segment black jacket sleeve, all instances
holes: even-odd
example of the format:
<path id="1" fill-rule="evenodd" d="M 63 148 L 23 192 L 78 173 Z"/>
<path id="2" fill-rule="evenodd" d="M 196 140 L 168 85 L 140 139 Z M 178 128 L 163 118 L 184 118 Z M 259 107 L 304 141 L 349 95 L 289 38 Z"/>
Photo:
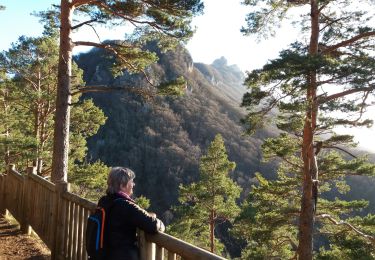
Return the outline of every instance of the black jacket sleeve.
<path id="1" fill-rule="evenodd" d="M 157 233 L 158 231 L 162 231 L 164 230 L 164 226 L 162 222 L 158 219 L 155 217 L 151 216 L 148 212 L 141 208 L 136 204 L 128 200 L 123 202 L 127 204 L 126 206 L 128 219 L 130 223 L 148 233 Z"/>

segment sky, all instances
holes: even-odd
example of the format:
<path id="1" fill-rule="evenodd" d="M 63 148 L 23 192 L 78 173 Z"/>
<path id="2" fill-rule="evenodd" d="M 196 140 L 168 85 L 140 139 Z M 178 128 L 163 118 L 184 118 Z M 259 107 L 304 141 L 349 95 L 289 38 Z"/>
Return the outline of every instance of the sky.
<path id="1" fill-rule="evenodd" d="M 193 58 L 194 62 L 199 62 L 210 64 L 216 59 L 224 56 L 227 60 L 229 65 L 237 64 L 241 70 L 245 72 L 261 67 L 269 60 L 278 56 L 279 51 L 285 48 L 299 37 L 297 30 L 287 23 L 282 24 L 275 37 L 267 40 L 257 41 L 255 36 L 243 36 L 239 29 L 245 25 L 245 17 L 249 10 L 249 7 L 241 5 L 242 0 L 204 0 L 205 7 L 204 14 L 194 18 L 193 25 L 196 26 L 196 33 L 186 46 Z M 41 35 L 43 29 L 37 18 L 29 14 L 35 11 L 40 11 L 48 9 L 52 3 L 58 4 L 60 0 L 0 0 L 0 5 L 6 5 L 6 10 L 0 12 L 0 24 L 2 24 L 0 31 L 0 51 L 9 49 L 12 42 L 16 42 L 19 36 L 23 35 L 32 36 L 37 36 Z M 361 146 L 375 152 L 375 131 L 374 127 L 370 129 L 348 130 L 354 133 Z M 98 31 L 101 36 L 101 40 L 110 39 L 118 39 L 125 33 L 126 29 L 112 30 L 103 28 Z M 87 40 L 98 41 L 96 34 L 89 27 L 87 30 L 81 31 L 72 38 L 74 39 L 83 37 Z M 75 48 L 75 52 L 86 51 L 88 48 Z M 375 108 L 369 113 L 374 120 Z M 339 130 L 345 132 L 347 129 Z"/>

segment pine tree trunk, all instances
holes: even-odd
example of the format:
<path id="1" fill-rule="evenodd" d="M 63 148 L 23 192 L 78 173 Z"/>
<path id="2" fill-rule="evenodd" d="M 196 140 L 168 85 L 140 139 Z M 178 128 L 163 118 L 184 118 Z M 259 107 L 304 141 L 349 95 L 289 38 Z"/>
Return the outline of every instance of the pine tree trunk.
<path id="1" fill-rule="evenodd" d="M 5 144 L 5 148 L 4 159 L 6 167 L 10 164 L 10 152 L 8 143 L 9 135 L 9 127 L 8 122 L 9 118 L 8 111 L 8 89 L 5 89 L 4 96 L 4 109 L 6 118 L 6 122 L 4 127 L 5 129 L 5 136 L 7 140 Z"/>
<path id="2" fill-rule="evenodd" d="M 313 184 L 312 175 L 315 168 L 314 162 L 314 132 L 316 127 L 317 109 L 316 97 L 317 83 L 317 76 L 316 71 L 311 71 L 307 77 L 308 88 L 307 91 L 307 100 L 308 104 L 303 133 L 303 137 L 302 154 L 304 166 L 303 169 L 303 185 L 299 229 L 299 238 L 298 255 L 300 260 L 311 260 L 313 257 L 313 240 L 314 218 L 314 205 L 312 189 L 313 189 Z M 319 17 L 319 13 L 317 0 L 311 0 L 311 35 L 309 49 L 309 54 L 313 56 L 318 54 L 319 23 L 318 24 Z"/>
<path id="3" fill-rule="evenodd" d="M 38 99 L 34 112 L 34 136 L 37 143 L 35 150 L 35 157 L 33 161 L 33 166 L 38 168 L 38 159 L 39 161 L 41 151 L 40 150 L 40 104 Z M 38 172 L 36 173 L 40 175 L 40 172 L 36 171 Z"/>
<path id="4" fill-rule="evenodd" d="M 215 229 L 214 222 L 214 210 L 211 210 L 210 223 L 210 250 L 213 254 L 214 252 L 214 227 Z"/>
<path id="5" fill-rule="evenodd" d="M 60 46 L 58 70 L 58 80 L 55 117 L 54 128 L 54 142 L 53 149 L 52 172 L 51 178 L 54 183 L 63 182 L 67 181 L 68 162 L 69 140 L 70 110 L 71 94 L 70 96 L 71 79 L 72 50 L 73 46 L 71 38 L 72 31 L 71 28 L 73 9 L 70 0 L 61 0 L 61 16 L 60 20 L 61 24 L 60 33 Z"/>

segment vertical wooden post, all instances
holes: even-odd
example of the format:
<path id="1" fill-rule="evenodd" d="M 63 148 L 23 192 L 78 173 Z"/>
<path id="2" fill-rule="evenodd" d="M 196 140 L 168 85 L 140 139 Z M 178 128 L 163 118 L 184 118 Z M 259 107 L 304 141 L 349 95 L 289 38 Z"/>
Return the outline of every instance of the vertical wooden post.
<path id="1" fill-rule="evenodd" d="M 28 220 L 30 212 L 28 199 L 30 198 L 29 193 L 29 175 L 34 174 L 36 174 L 36 168 L 34 167 L 29 167 L 28 166 L 26 175 L 23 176 L 22 193 L 21 203 L 22 211 L 22 218 L 20 222 L 20 228 L 22 233 L 29 235 L 31 234 L 31 227 Z"/>
<path id="2" fill-rule="evenodd" d="M 168 254 L 168 260 L 176 260 L 177 258 L 175 253 L 169 251 Z"/>
<path id="3" fill-rule="evenodd" d="M 156 245 L 156 247 L 155 260 L 164 260 L 164 248 L 158 245 Z"/>
<path id="4" fill-rule="evenodd" d="M 4 174 L 0 174 L 0 217 L 6 215 L 6 207 L 5 202 L 6 204 L 5 197 L 5 185 L 6 175 Z"/>
<path id="5" fill-rule="evenodd" d="M 6 183 L 10 172 L 13 171 L 15 171 L 15 166 L 14 164 L 10 164 L 7 169 L 7 173 L 4 180 L 3 189 L 4 190 L 3 197 L 4 206 L 3 207 L 5 208 L 4 215 L 3 213 L 4 218 L 7 218 L 9 211 L 7 209 L 7 198 L 8 194 L 7 185 Z"/>
<path id="6" fill-rule="evenodd" d="M 52 241 L 51 256 L 51 260 L 63 259 L 65 258 L 63 254 L 64 246 L 63 248 L 64 242 L 64 233 L 66 222 L 66 214 L 67 214 L 65 206 L 67 205 L 63 203 L 63 194 L 69 191 L 69 183 L 65 182 L 59 182 L 55 184 L 56 186 L 54 212 L 55 212 L 54 221 L 55 232 L 54 241 Z"/>
<path id="7" fill-rule="evenodd" d="M 145 232 L 142 230 L 138 229 L 137 234 L 138 232 L 139 240 L 140 258 L 142 260 L 152 260 L 156 257 L 154 257 L 155 245 L 153 245 L 153 243 L 147 241 L 146 239 Z"/>

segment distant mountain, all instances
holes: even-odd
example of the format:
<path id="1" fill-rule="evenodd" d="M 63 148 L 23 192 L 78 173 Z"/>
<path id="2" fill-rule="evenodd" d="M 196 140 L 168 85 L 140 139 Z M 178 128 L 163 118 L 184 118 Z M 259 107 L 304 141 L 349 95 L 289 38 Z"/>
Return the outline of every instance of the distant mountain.
<path id="1" fill-rule="evenodd" d="M 84 98 L 92 98 L 97 105 L 102 108 L 108 118 L 107 123 L 99 130 L 98 134 L 88 141 L 90 158 L 94 160 L 99 159 L 111 166 L 120 165 L 131 167 L 137 174 L 136 194 L 142 194 L 151 199 L 153 210 L 168 215 L 171 206 L 177 203 L 179 183 L 187 183 L 197 180 L 199 159 L 217 133 L 222 134 L 231 160 L 236 162 L 237 166 L 232 177 L 248 192 L 255 172 L 260 171 L 271 177 L 275 171 L 272 166 L 261 163 L 260 139 L 272 133 L 264 131 L 251 138 L 243 135 L 243 130 L 239 122 L 244 113 L 239 105 L 245 89 L 242 85 L 245 76 L 236 65 L 228 65 L 224 57 L 219 58 L 210 65 L 194 62 L 185 48 L 179 47 L 175 52 L 159 53 L 159 60 L 148 72 L 158 80 L 170 80 L 182 75 L 188 81 L 185 95 L 177 98 L 165 97 L 149 102 L 128 91 L 88 94 Z M 84 71 L 84 78 L 88 85 L 100 85 L 145 88 L 146 84 L 143 78 L 138 75 L 125 74 L 121 77 L 113 78 L 108 68 L 111 61 L 102 50 L 95 50 L 76 57 L 76 61 Z"/>
<path id="2" fill-rule="evenodd" d="M 244 188 L 244 194 L 247 194 L 254 181 L 254 173 L 258 171 L 268 178 L 275 178 L 276 164 L 262 164 L 260 146 L 263 139 L 276 133 L 274 129 L 260 131 L 252 137 L 243 136 L 243 128 L 239 122 L 246 112 L 239 106 L 245 89 L 243 85 L 244 75 L 236 65 L 228 65 L 224 56 L 216 60 L 211 64 L 194 63 L 188 51 L 181 46 L 175 52 L 160 53 L 155 46 L 149 46 L 159 55 L 159 61 L 148 70 L 155 80 L 160 82 L 174 79 L 182 75 L 188 81 L 185 95 L 177 98 L 167 97 L 159 97 L 151 101 L 143 99 L 134 93 L 134 87 L 139 90 L 148 91 L 146 82 L 142 76 L 125 73 L 122 77 L 113 78 L 108 68 L 113 61 L 102 50 L 94 50 L 76 57 L 76 62 L 84 71 L 84 78 L 88 85 L 104 85 L 110 87 L 123 87 L 129 90 L 86 94 L 83 98 L 93 98 L 95 104 L 102 108 L 108 118 L 106 123 L 95 136 L 88 140 L 90 160 L 101 160 L 110 166 L 128 166 L 136 172 L 136 195 L 143 195 L 151 199 L 151 208 L 168 223 L 173 217 L 170 207 L 177 203 L 179 184 L 197 181 L 199 171 L 198 164 L 200 158 L 217 133 L 222 134 L 230 159 L 238 164 L 232 175 L 233 179 Z M 373 212 L 375 208 L 373 182 L 367 178 L 353 177 L 349 179 L 353 190 L 344 197 L 348 199 L 363 198 L 371 200 L 369 212 Z M 225 241 L 229 236 L 225 235 L 221 237 L 234 255 L 238 255 L 239 250 L 235 247 L 233 242 Z M 338 196 L 333 191 L 327 197 Z"/>

